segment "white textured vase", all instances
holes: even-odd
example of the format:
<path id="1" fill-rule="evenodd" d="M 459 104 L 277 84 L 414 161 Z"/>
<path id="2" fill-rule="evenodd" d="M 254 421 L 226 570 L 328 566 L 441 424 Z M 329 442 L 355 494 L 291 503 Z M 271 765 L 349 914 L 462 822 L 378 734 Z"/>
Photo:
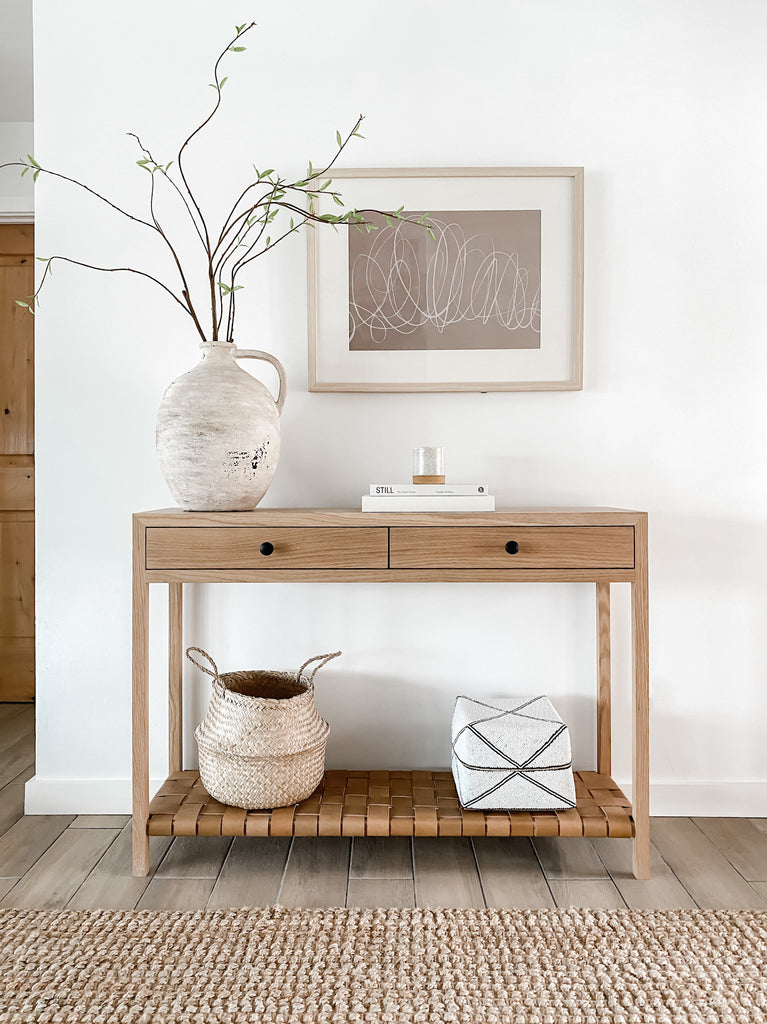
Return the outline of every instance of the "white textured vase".
<path id="1" fill-rule="evenodd" d="M 253 509 L 266 493 L 276 469 L 280 452 L 280 416 L 286 393 L 285 370 L 277 359 L 266 352 L 240 349 L 228 342 L 201 343 L 202 359 L 192 370 L 175 380 L 165 391 L 158 411 L 156 437 L 158 460 L 165 480 L 179 506 L 187 511 L 241 511 Z M 261 359 L 273 364 L 279 375 L 279 392 L 276 402 L 264 385 L 237 365 L 236 359 Z"/>

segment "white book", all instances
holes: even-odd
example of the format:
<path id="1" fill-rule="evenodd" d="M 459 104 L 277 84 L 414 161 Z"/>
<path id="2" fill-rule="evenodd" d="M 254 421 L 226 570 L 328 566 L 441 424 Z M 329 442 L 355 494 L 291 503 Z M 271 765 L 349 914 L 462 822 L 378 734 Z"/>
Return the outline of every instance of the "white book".
<path id="1" fill-rule="evenodd" d="M 486 495 L 490 492 L 488 486 L 484 484 L 371 484 L 369 492 L 371 496 L 461 496 Z"/>
<path id="2" fill-rule="evenodd" d="M 456 512 L 495 511 L 495 499 L 493 495 L 441 496 L 382 496 L 362 495 L 361 500 L 361 511 L 366 512 Z"/>

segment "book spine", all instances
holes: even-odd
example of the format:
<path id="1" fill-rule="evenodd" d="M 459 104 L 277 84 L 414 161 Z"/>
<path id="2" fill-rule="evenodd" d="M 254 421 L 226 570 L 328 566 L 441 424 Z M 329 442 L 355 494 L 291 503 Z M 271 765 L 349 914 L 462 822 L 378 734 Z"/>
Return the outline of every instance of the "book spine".
<path id="1" fill-rule="evenodd" d="M 408 484 L 371 484 L 369 492 L 371 496 L 463 496 L 486 495 L 490 492 L 486 484 L 452 484 L 448 485 Z"/>
<path id="2" fill-rule="evenodd" d="M 414 497 L 408 496 L 377 496 L 363 495 L 361 499 L 361 511 L 366 512 L 454 512 L 495 511 L 495 498 L 491 495 Z"/>

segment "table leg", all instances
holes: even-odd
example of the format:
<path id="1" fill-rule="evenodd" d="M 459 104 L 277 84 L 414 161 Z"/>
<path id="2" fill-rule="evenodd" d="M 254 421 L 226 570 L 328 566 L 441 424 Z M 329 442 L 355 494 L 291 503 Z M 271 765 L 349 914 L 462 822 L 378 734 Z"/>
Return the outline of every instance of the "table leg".
<path id="1" fill-rule="evenodd" d="M 169 700 L 168 717 L 169 739 L 169 773 L 181 772 L 183 765 L 183 702 L 182 691 L 183 669 L 183 583 L 169 583 Z"/>
<path id="2" fill-rule="evenodd" d="M 632 804 L 636 830 L 633 845 L 633 868 L 635 877 L 645 879 L 650 877 L 649 792 L 649 612 L 647 534 L 647 518 L 644 514 L 635 526 L 635 579 L 632 585 L 632 618 L 633 662 L 632 684 L 633 730 L 632 756 L 633 767 Z"/>
<path id="3" fill-rule="evenodd" d="M 132 660 L 132 796 L 133 876 L 147 876 L 149 869 L 149 838 L 147 832 L 147 825 L 149 810 L 149 702 L 148 640 L 149 636 L 149 586 L 144 577 L 145 554 L 144 526 L 134 520 L 133 545 L 133 607 Z"/>
<path id="4" fill-rule="evenodd" d="M 599 774 L 611 776 L 611 662 L 610 629 L 610 582 L 597 582 L 596 587 L 597 621 L 597 667 L 598 687 L 597 710 L 597 770 Z"/>

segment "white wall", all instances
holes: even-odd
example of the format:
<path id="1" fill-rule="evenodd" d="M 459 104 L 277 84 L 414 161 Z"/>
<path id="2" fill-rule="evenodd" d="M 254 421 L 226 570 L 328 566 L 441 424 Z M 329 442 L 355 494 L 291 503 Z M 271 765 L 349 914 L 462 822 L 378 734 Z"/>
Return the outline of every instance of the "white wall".
<path id="1" fill-rule="evenodd" d="M 610 505 L 648 509 L 651 529 L 652 769 L 654 813 L 767 813 L 767 595 L 767 470 L 763 453 L 767 291 L 763 42 L 767 9 L 759 0 L 613 2 L 568 0 L 361 4 L 351 0 L 244 8 L 241 2 L 36 0 L 36 153 L 38 160 L 106 189 L 124 204 L 139 208 L 146 181 L 125 131 L 138 130 L 166 161 L 210 101 L 210 57 L 236 21 L 259 20 L 245 54 L 231 58 L 226 111 L 208 149 L 190 152 L 189 169 L 205 198 L 218 212 L 252 161 L 294 173 L 331 152 L 334 133 L 364 111 L 367 128 L 346 165 L 584 165 L 586 169 L 585 387 L 582 393 L 455 395 L 309 395 L 306 390 L 305 247 L 293 238 L 252 279 L 241 309 L 240 343 L 271 349 L 290 375 L 280 467 L 263 506 L 354 506 L 369 480 L 406 476 L 413 444 L 444 443 L 453 479 L 488 479 L 503 505 Z M 58 268 L 37 320 L 38 572 L 38 775 L 28 786 L 28 811 L 126 811 L 128 807 L 130 654 L 130 512 L 172 503 L 154 462 L 154 414 L 164 386 L 197 360 L 195 335 L 168 300 L 139 281 Z M 189 588 L 187 638 L 211 650 L 224 668 L 296 665 L 312 652 L 342 648 L 345 654 L 319 683 L 320 704 L 332 723 L 329 764 L 385 767 L 445 764 L 451 703 L 456 692 L 548 691 L 572 723 L 580 765 L 593 761 L 594 599 L 592 586 L 323 586 Z M 165 267 L 148 233 L 42 178 L 37 193 L 38 253 Z M 626 780 L 630 770 L 626 594 L 615 586 L 615 775 Z M 152 776 L 165 775 L 163 593 L 154 598 Z M 204 710 L 205 686 L 189 671 L 188 734 Z"/>

